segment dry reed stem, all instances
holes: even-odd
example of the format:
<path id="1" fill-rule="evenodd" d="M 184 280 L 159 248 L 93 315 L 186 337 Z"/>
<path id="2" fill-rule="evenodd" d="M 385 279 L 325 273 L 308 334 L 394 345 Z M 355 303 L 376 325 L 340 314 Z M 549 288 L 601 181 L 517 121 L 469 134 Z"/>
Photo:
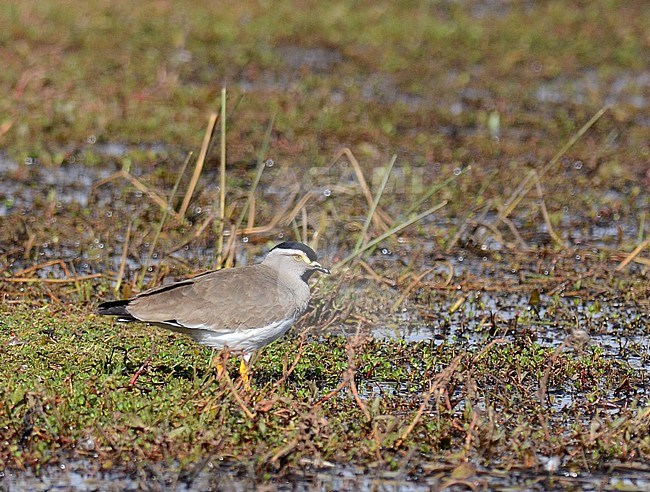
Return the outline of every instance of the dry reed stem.
<path id="1" fill-rule="evenodd" d="M 319 240 L 323 233 L 327 229 L 328 223 L 328 215 L 327 210 L 323 209 L 321 212 L 319 221 L 317 226 L 312 233 L 311 244 L 314 250 L 318 250 Z"/>
<path id="2" fill-rule="evenodd" d="M 202 235 L 205 230 L 215 218 L 212 214 L 204 220 L 204 222 L 199 225 L 194 233 L 187 239 L 181 243 L 168 250 L 166 254 L 168 255 L 177 251 L 178 251 L 186 246 L 192 241 L 196 239 Z"/>
<path id="3" fill-rule="evenodd" d="M 246 213 L 251 207 L 257 189 L 261 180 L 264 171 L 267 167 L 267 163 L 273 161 L 268 161 L 263 158 L 267 155 L 270 145 L 270 141 L 275 121 L 276 115 L 274 114 L 271 119 L 265 133 L 261 148 L 260 148 L 257 159 L 257 172 L 248 193 L 248 197 L 237 223 L 237 229 L 239 229 L 240 224 L 241 224 Z"/>
<path id="4" fill-rule="evenodd" d="M 5 121 L 0 125 L 0 139 L 2 139 L 7 132 L 12 128 L 14 121 L 15 120 L 10 119 Z"/>
<path id="5" fill-rule="evenodd" d="M 182 178 L 194 152 L 190 151 L 187 156 L 176 179 L 174 186 L 168 200 L 168 206 L 164 211 L 152 241 L 151 242 L 148 254 L 143 265 L 142 266 L 138 281 L 138 285 L 141 286 L 143 282 L 161 233 L 167 218 L 170 210 L 173 210 L 173 201 L 180 184 Z"/>
<path id="6" fill-rule="evenodd" d="M 509 218 L 505 217 L 501 217 L 500 220 L 507 225 L 510 230 L 523 250 L 530 250 L 527 244 L 519 232 L 514 224 Z"/>
<path id="7" fill-rule="evenodd" d="M 297 215 L 316 194 L 315 192 L 309 191 L 303 195 L 290 212 L 284 217 L 283 224 L 287 225 L 291 224 Z"/>
<path id="8" fill-rule="evenodd" d="M 566 153 L 602 116 L 609 108 L 609 106 L 604 106 L 584 125 L 569 140 L 538 173 L 533 170 L 522 180 L 517 189 L 510 199 L 499 213 L 499 218 L 502 220 L 508 217 L 530 191 L 534 187 L 534 183 L 531 183 L 535 177 L 542 178 L 549 170 L 555 166 Z"/>
<path id="9" fill-rule="evenodd" d="M 192 177 L 178 213 L 174 213 L 175 216 L 180 217 L 184 217 L 197 184 L 204 165 L 210 143 L 218 117 L 216 113 L 211 113 L 202 144 L 199 155 L 197 159 Z"/>
<path id="10" fill-rule="evenodd" d="M 283 207 L 278 213 L 276 213 L 269 223 L 263 226 L 258 226 L 248 229 L 244 229 L 241 234 L 249 235 L 264 234 L 274 230 L 277 226 L 283 219 L 285 216 L 286 211 L 287 211 L 295 199 L 299 191 L 295 190 L 292 193 L 292 194 Z"/>
<path id="11" fill-rule="evenodd" d="M 25 242 L 23 249 L 23 258 L 25 259 L 29 259 L 30 257 L 31 250 L 33 247 L 36 238 L 36 234 L 32 233 L 29 233 L 28 238 Z"/>
<path id="12" fill-rule="evenodd" d="M 561 247 L 566 247 L 566 245 L 559 235 L 555 232 L 550 219 L 544 200 L 544 195 L 542 187 L 540 181 L 539 176 L 536 175 L 535 185 L 536 187 L 540 202 L 540 206 L 542 214 L 550 235 L 557 244 Z"/>
<path id="13" fill-rule="evenodd" d="M 385 171 L 375 197 L 367 215 L 362 229 L 357 240 L 354 252 L 358 251 L 367 240 L 367 232 L 371 221 L 375 214 L 377 207 L 389 178 L 392 172 L 392 170 L 397 158 L 395 153 L 389 162 L 388 167 Z"/>
<path id="14" fill-rule="evenodd" d="M 258 158 L 256 174 L 252 184 L 248 192 L 246 201 L 235 224 L 234 231 L 238 231 L 246 216 L 249 212 L 249 223 L 254 222 L 255 210 L 254 212 L 255 194 L 261 180 L 263 173 L 267 166 L 267 161 L 263 159 L 263 156 L 268 150 L 272 128 L 274 124 L 274 117 L 269 124 Z"/>
<path id="15" fill-rule="evenodd" d="M 620 263 L 616 268 L 615 271 L 620 271 L 624 268 L 631 262 L 638 258 L 636 258 L 644 249 L 650 245 L 650 238 L 648 238 L 642 242 L 622 261 Z M 645 262 L 640 262 L 643 263 Z"/>
<path id="16" fill-rule="evenodd" d="M 220 211 L 217 235 L 217 245 L 216 266 L 222 268 L 223 248 L 223 236 L 225 227 L 226 203 L 226 114 L 226 89 L 224 86 L 221 91 L 221 118 L 220 159 L 220 175 L 219 198 L 219 211 Z"/>
<path id="17" fill-rule="evenodd" d="M 487 229 L 492 232 L 498 242 L 507 248 L 511 250 L 516 251 L 517 250 L 516 246 L 512 243 L 506 240 L 500 230 L 492 223 L 481 221 L 476 222 L 476 226 L 481 226 Z"/>
<path id="18" fill-rule="evenodd" d="M 225 254 L 225 260 L 219 267 L 227 268 L 231 268 L 234 264 L 234 259 L 236 250 L 236 246 L 237 236 L 235 233 L 235 227 L 233 226 L 230 233 L 224 250 Z"/>
<path id="19" fill-rule="evenodd" d="M 429 189 L 426 194 L 422 197 L 409 208 L 403 215 L 408 215 L 416 211 L 424 203 L 435 194 L 439 191 L 447 186 L 453 181 L 457 179 L 472 170 L 472 166 L 467 166 L 466 168 L 462 169 L 456 174 L 454 174 L 441 183 Z"/>
<path id="20" fill-rule="evenodd" d="M 412 218 L 407 220 L 396 226 L 372 241 L 369 242 L 358 251 L 351 254 L 333 266 L 331 270 L 336 270 L 362 254 L 367 250 L 373 247 L 385 239 L 429 215 L 439 210 L 447 205 L 448 201 L 446 200 Z"/>
<path id="21" fill-rule="evenodd" d="M 128 255 L 128 250 L 132 227 L 133 222 L 129 221 L 127 228 L 125 240 L 123 244 L 123 248 L 121 258 L 120 265 L 117 277 L 116 284 L 114 288 L 114 292 L 116 297 L 118 296 L 122 281 L 125 271 L 126 267 L 126 263 Z"/>
<path id="22" fill-rule="evenodd" d="M 360 258 L 358 261 L 359 264 L 376 282 L 385 284 L 392 288 L 397 284 L 393 281 L 384 277 L 379 274 L 367 263 Z"/>
<path id="23" fill-rule="evenodd" d="M 255 210 L 256 208 L 256 197 L 257 196 L 253 195 L 250 200 L 249 213 L 246 229 L 252 229 L 254 226 L 256 214 Z"/>
<path id="24" fill-rule="evenodd" d="M 492 209 L 493 199 L 487 199 L 482 212 L 477 218 L 470 221 L 470 216 L 472 215 L 474 207 L 476 207 L 496 175 L 497 175 L 497 171 L 493 171 L 488 177 L 477 195 L 473 201 L 473 206 L 469 208 L 468 212 L 452 238 L 445 246 L 445 250 L 448 254 L 460 239 L 467 228 L 472 223 L 477 224 L 485 220 L 486 216 Z M 455 176 L 447 179 L 443 185 L 451 181 Z M 497 236 L 501 237 L 500 231 L 499 233 L 497 229 Z M 465 170 L 458 175 L 464 174 Z M 471 165 L 468 169 L 471 169 Z"/>
<path id="25" fill-rule="evenodd" d="M 360 165 L 358 161 L 350 149 L 346 147 L 338 151 L 332 160 L 332 164 L 338 161 L 341 157 L 345 156 L 352 166 L 362 191 L 370 208 L 375 207 L 372 195 Z M 387 231 L 392 223 L 392 219 L 381 208 L 377 208 L 376 214 L 372 217 L 376 227 L 381 230 Z"/>
<path id="26" fill-rule="evenodd" d="M 306 208 L 302 208 L 302 231 L 301 240 L 302 242 L 307 244 L 308 242 L 308 213 Z"/>
<path id="27" fill-rule="evenodd" d="M 167 210 L 168 208 L 167 202 L 159 195 L 130 174 L 127 170 L 121 170 L 99 181 L 93 186 L 93 190 L 109 182 L 119 178 L 122 178 L 128 181 L 137 189 L 147 196 L 163 210 Z M 168 212 L 178 219 L 178 214 L 172 210 Z"/>

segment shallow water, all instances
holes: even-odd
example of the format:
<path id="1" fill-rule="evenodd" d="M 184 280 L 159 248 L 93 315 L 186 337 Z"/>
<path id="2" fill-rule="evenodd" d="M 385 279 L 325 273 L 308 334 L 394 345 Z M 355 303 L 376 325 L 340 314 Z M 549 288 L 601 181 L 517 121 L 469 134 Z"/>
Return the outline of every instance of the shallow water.
<path id="1" fill-rule="evenodd" d="M 520 471 L 493 471 L 473 470 L 466 479 L 457 480 L 452 474 L 455 470 L 443 464 L 431 463 L 421 476 L 410 476 L 403 472 L 384 472 L 356 469 L 352 467 L 323 467 L 318 469 L 306 464 L 304 471 L 297 471 L 284 477 L 264 480 L 252 473 L 222 464 L 207 462 L 200 471 L 180 470 L 174 465 L 151 465 L 129 472 L 124 470 L 100 471 L 93 462 L 75 461 L 63 466 L 45 468 L 38 476 L 31 471 L 23 472 L 6 471 L 0 474 L 0 487 L 10 492 L 78 491 L 82 492 L 101 491 L 107 492 L 137 490 L 164 491 L 171 490 L 181 492 L 217 490 L 228 492 L 237 492 L 269 487 L 275 490 L 302 492 L 356 490 L 363 492 L 379 491 L 396 492 L 417 492 L 443 488 L 452 491 L 467 490 L 469 485 L 480 488 L 535 491 L 576 489 L 583 490 L 650 490 L 650 469 L 642 465 L 619 470 L 614 469 L 608 473 L 583 474 L 555 468 L 561 464 L 559 460 L 552 458 L 546 460 L 546 470 L 539 473 L 528 473 Z"/>

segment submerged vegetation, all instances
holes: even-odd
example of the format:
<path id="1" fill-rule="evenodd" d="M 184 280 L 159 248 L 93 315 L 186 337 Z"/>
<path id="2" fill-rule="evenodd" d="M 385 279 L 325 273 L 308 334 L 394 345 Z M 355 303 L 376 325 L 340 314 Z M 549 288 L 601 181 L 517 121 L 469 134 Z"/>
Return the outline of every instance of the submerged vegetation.
<path id="1" fill-rule="evenodd" d="M 518 473 L 527 487 L 551 488 L 593 474 L 648 477 L 650 453 L 649 350 L 649 274 L 650 146 L 648 65 L 650 10 L 645 2 L 346 2 L 339 4 L 237 2 L 216 12 L 211 2 L 155 2 L 135 11 L 130 3 L 93 0 L 73 9 L 58 2 L 12 2 L 0 12 L 1 86 L 7 96 L 0 101 L 0 355 L 1 469 L 41 474 L 51 465 L 90 460 L 98 472 L 156 473 L 159 463 L 189 483 L 204 469 L 247 472 L 257 481 L 292 478 L 355 466 L 374 474 L 440 486 L 479 487 Z M 201 270 L 254 263 L 272 244 L 288 237 L 311 243 L 335 274 L 314 284 L 312 306 L 289 335 L 259 352 L 253 363 L 253 388 L 246 392 L 237 378 L 237 354 L 219 354 L 155 327 L 120 325 L 92 314 L 97 303 Z M 230 369 L 219 379 L 213 367 L 220 357 Z"/>

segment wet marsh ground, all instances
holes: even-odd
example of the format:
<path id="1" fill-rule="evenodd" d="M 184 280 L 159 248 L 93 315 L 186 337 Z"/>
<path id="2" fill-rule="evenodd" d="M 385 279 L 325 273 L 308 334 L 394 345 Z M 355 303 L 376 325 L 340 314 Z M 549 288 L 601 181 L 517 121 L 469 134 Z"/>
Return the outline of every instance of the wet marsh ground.
<path id="1" fill-rule="evenodd" d="M 302 490 L 471 488 L 643 490 L 650 486 L 649 319 L 650 121 L 649 6 L 644 2 L 353 2 L 337 4 L 238 2 L 217 9 L 209 2 L 151 2 L 135 10 L 130 3 L 93 1 L 71 8 L 58 2 L 11 2 L 0 14 L 1 85 L 5 96 L 0 101 L 0 369 L 1 489 L 65 488 L 244 489 L 256 484 Z M 210 363 L 217 355 L 183 337 L 145 325 L 125 327 L 92 314 L 97 303 L 216 266 L 218 256 L 226 266 L 257 262 L 272 245 L 286 238 L 308 240 L 335 274 L 314 283 L 311 308 L 287 336 L 261 351 L 254 362 L 252 391 L 239 387 L 236 356 L 228 359 L 229 377 L 217 379 Z M 192 180 L 211 113 L 219 113 L 222 86 L 228 96 L 226 208 L 220 211 L 220 141 L 218 123 L 196 182 Z M 185 214 L 177 213 L 195 183 Z"/>

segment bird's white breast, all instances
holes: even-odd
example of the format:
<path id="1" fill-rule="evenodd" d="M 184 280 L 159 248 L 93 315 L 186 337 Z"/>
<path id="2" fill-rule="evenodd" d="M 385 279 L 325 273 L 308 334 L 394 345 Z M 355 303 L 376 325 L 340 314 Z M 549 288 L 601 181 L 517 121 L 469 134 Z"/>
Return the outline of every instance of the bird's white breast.
<path id="1" fill-rule="evenodd" d="M 258 328 L 251 328 L 232 331 L 225 331 L 219 332 L 206 329 L 196 328 L 183 331 L 199 343 L 210 347 L 219 349 L 227 347 L 232 350 L 249 353 L 269 344 L 282 336 L 291 326 L 295 320 L 295 316 L 288 319 L 272 323 L 264 327 Z"/>

